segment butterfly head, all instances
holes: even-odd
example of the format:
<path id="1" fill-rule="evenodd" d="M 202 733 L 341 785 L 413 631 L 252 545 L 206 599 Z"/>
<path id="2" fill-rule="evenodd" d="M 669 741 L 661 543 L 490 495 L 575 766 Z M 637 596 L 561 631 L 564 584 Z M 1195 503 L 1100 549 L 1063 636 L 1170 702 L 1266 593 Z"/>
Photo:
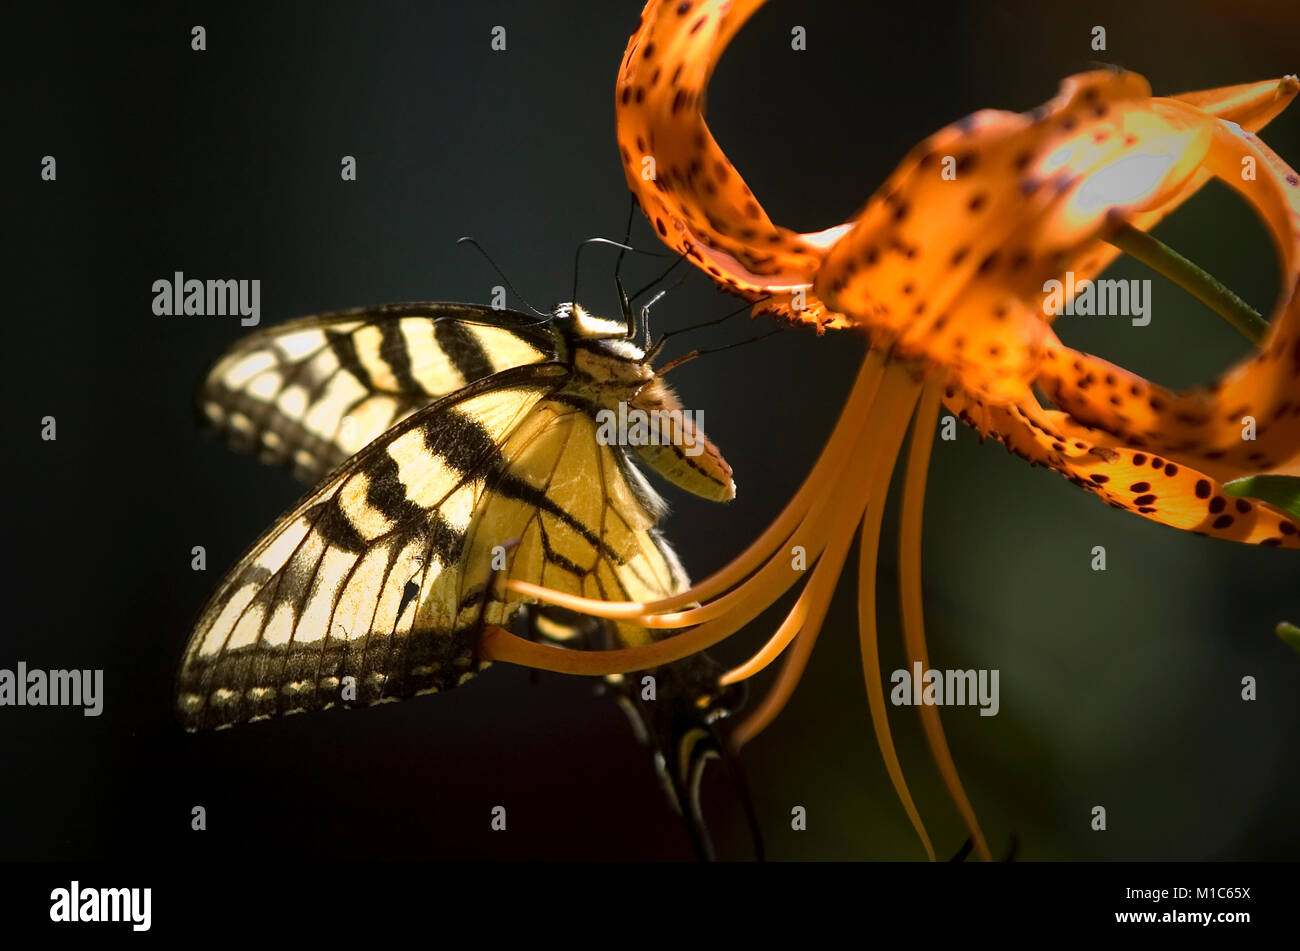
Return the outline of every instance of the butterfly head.
<path id="1" fill-rule="evenodd" d="M 552 319 L 559 326 L 565 328 L 576 337 L 587 339 L 605 339 L 613 337 L 621 337 L 626 335 L 626 326 L 620 322 L 600 317 L 592 313 L 576 302 L 563 302 L 556 305 L 552 312 Z"/>

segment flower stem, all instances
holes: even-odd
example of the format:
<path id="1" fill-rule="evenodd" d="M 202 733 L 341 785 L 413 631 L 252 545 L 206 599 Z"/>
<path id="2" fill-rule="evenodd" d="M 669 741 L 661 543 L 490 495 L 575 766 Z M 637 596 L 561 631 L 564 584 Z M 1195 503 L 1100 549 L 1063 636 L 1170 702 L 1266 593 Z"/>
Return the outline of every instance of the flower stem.
<path id="1" fill-rule="evenodd" d="M 1213 276 L 1151 235 L 1123 222 L 1109 242 L 1178 285 L 1204 303 L 1257 346 L 1266 336 L 1270 326 L 1268 320 Z"/>
<path id="2" fill-rule="evenodd" d="M 1298 652 L 1300 652 L 1300 628 L 1295 625 L 1284 621 L 1278 624 L 1276 630 L 1277 636 Z"/>

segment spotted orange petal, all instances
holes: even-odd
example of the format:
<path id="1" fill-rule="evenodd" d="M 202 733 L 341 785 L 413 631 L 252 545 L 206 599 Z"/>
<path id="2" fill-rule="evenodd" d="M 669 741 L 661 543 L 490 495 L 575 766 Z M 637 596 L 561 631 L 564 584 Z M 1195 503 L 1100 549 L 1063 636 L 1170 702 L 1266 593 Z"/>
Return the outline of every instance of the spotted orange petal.
<path id="1" fill-rule="evenodd" d="M 1181 103 L 1195 107 L 1207 116 L 1235 123 L 1250 132 L 1257 132 L 1278 115 L 1294 100 L 1300 88 L 1300 80 L 1293 76 L 1278 79 L 1180 94 L 1164 99 L 1152 99 L 1152 108 L 1158 111 L 1167 107 L 1166 103 Z M 1213 177 L 1209 170 L 1201 168 L 1175 197 L 1156 208 L 1132 214 L 1128 222 L 1138 230 L 1149 231 Z M 1074 262 L 1074 271 L 1077 279 L 1091 279 L 1102 271 L 1122 252 L 1114 245 L 1102 243 L 1094 246 L 1084 259 Z"/>
<path id="2" fill-rule="evenodd" d="M 1300 549 L 1300 522 L 1264 502 L 1230 497 L 1223 490 L 1223 480 L 1172 457 L 1126 446 L 1105 432 L 1080 425 L 1063 411 L 1042 409 L 1035 403 L 1004 405 L 985 402 L 976 395 L 953 386 L 945 390 L 944 403 L 956 415 L 1027 461 L 1055 470 L 1080 487 L 1101 497 L 1108 504 L 1172 527 L 1226 540 Z"/>
<path id="3" fill-rule="evenodd" d="M 1050 315 L 1044 315 L 1044 284 L 1067 271 L 1088 270 L 1088 258 L 1117 224 L 1134 213 L 1176 201 L 1209 151 L 1215 120 L 1180 103 L 1160 112 L 1152 109 L 1149 85 L 1137 74 L 1099 71 L 1066 79 L 1060 95 L 1032 115 L 981 111 L 937 133 L 915 150 L 865 208 L 854 229 L 829 252 L 814 284 L 821 299 L 895 344 L 898 353 L 944 366 L 969 388 L 1002 402 L 1025 398 L 1038 371 Z"/>
<path id="4" fill-rule="evenodd" d="M 1260 212 L 1281 251 L 1282 292 L 1268 334 L 1259 349 L 1210 386 L 1175 393 L 1098 358 L 1057 345 L 1043 365 L 1039 381 L 1052 402 L 1084 423 L 1107 430 L 1129 446 L 1197 458 L 1227 478 L 1293 464 L 1300 453 L 1300 176 L 1252 134 L 1231 123 L 1216 121 L 1213 141 L 1205 167 L 1237 191 Z M 1255 159 L 1257 178 L 1242 180 L 1242 158 Z M 1253 438 L 1242 437 L 1253 428 Z"/>
<path id="5" fill-rule="evenodd" d="M 827 248 L 845 232 L 847 225 L 804 235 L 774 224 L 714 139 L 703 116 L 704 91 L 719 56 L 733 35 L 764 0 L 682 0 L 662 3 L 652 0 L 643 11 L 641 26 L 632 37 L 623 60 L 616 87 L 617 132 L 627 183 L 662 240 L 673 249 L 686 254 L 721 286 L 752 299 L 769 295 L 767 310 L 790 304 L 794 293 L 803 287 L 800 318 L 825 326 L 846 326 L 844 319 L 829 313 L 807 290 Z"/>

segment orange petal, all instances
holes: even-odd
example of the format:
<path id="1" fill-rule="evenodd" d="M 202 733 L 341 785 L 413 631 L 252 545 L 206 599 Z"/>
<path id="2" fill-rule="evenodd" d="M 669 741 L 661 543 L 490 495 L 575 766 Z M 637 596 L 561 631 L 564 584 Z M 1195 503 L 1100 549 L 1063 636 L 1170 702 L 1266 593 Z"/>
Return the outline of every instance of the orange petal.
<path id="1" fill-rule="evenodd" d="M 1078 425 L 1064 412 L 1043 409 L 1033 402 L 995 406 L 955 387 L 947 388 L 944 400 L 949 409 L 986 435 L 998 439 L 1010 451 L 1032 463 L 1052 468 L 1080 487 L 1096 494 L 1108 503 L 1160 523 L 1199 534 L 1245 543 L 1300 548 L 1300 521 L 1260 501 L 1231 498 L 1223 492 L 1222 482 L 1205 472 L 1163 456 L 1122 445 L 1107 434 Z"/>
<path id="2" fill-rule="evenodd" d="M 1051 339 L 1038 380 L 1048 398 L 1082 423 L 1106 430 L 1126 446 L 1182 456 L 1229 477 L 1272 469 L 1294 462 L 1300 453 L 1300 176 L 1258 139 L 1233 124 L 1216 120 L 1213 143 L 1206 159 L 1206 168 L 1238 191 L 1259 211 L 1281 251 L 1282 294 L 1261 350 L 1237 364 L 1211 386 L 1173 392 L 1096 357 L 1074 351 Z M 1241 180 L 1242 159 L 1255 159 L 1257 178 Z M 1243 438 L 1250 433 L 1248 422 L 1253 421 L 1253 438 Z"/>
<path id="3" fill-rule="evenodd" d="M 1169 98 L 1188 104 L 1213 117 L 1236 123 L 1249 132 L 1257 132 L 1285 109 L 1300 91 L 1300 81 L 1293 75 L 1279 79 L 1236 85 L 1175 95 Z"/>
<path id="4" fill-rule="evenodd" d="M 1293 75 L 1279 79 L 1217 88 L 1153 100 L 1153 108 L 1160 110 L 1168 102 L 1191 105 L 1208 116 L 1236 123 L 1249 132 L 1257 132 L 1284 110 L 1296 96 L 1300 83 Z M 1176 197 L 1157 208 L 1135 214 L 1129 218 L 1129 223 L 1140 230 L 1149 231 L 1202 187 L 1213 175 L 1204 168 L 1197 172 Z M 1074 268 L 1076 279 L 1090 279 L 1105 269 L 1122 251 L 1111 244 L 1098 244 L 1084 261 L 1077 262 Z"/>
<path id="5" fill-rule="evenodd" d="M 711 135 L 703 115 L 704 92 L 717 60 L 733 35 L 763 0 L 684 0 L 647 3 L 640 27 L 628 44 L 616 87 L 617 134 L 628 185 L 665 244 L 688 257 L 722 286 L 752 298 L 772 293 L 788 306 L 792 292 L 809 285 L 826 249 L 847 229 L 847 225 L 805 235 L 774 225 Z M 808 292 L 804 296 L 805 317 L 815 323 L 833 325 L 838 323 Z"/>
<path id="6" fill-rule="evenodd" d="M 831 307 L 895 344 L 898 354 L 943 365 L 965 386 L 1004 403 L 1025 398 L 1038 369 L 1048 319 L 1043 312 L 1044 282 L 1083 262 L 1120 218 L 1173 200 L 1196 172 L 1209 147 L 1214 121 L 1183 105 L 1162 115 L 1152 110 L 1149 86 L 1137 74 L 1100 71 L 1067 78 L 1058 97 L 1030 116 L 984 110 L 935 134 L 910 155 L 863 211 L 855 228 L 830 251 L 814 285 L 819 296 Z"/>

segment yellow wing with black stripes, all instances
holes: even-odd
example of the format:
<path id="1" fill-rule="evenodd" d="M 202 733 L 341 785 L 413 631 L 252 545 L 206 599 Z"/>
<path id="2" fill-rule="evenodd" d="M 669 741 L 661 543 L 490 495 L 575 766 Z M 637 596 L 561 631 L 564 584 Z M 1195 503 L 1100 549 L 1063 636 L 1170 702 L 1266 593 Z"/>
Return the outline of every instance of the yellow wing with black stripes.
<path id="1" fill-rule="evenodd" d="M 411 303 L 359 309 L 305 318 L 253 333 L 236 344 L 210 370 L 198 394 L 200 413 L 239 451 L 258 453 L 266 462 L 290 468 L 298 478 L 311 484 L 421 407 L 500 370 L 547 361 L 555 356 L 552 338 L 533 319 L 516 312 L 458 303 Z"/>
<path id="2" fill-rule="evenodd" d="M 498 600 L 494 576 L 514 576 L 563 590 L 619 600 L 661 597 L 684 588 L 686 575 L 653 528 L 661 503 L 619 447 L 599 444 L 592 415 L 564 392 L 571 370 L 561 363 L 543 362 L 499 372 L 415 411 L 376 438 L 281 518 L 227 575 L 204 610 L 187 646 L 178 680 L 177 710 L 187 728 L 216 727 L 282 713 L 342 705 L 365 705 L 455 686 L 477 670 L 476 641 L 484 624 L 509 625 L 519 604 Z M 619 634 L 634 643 L 648 634 L 633 628 Z"/>

